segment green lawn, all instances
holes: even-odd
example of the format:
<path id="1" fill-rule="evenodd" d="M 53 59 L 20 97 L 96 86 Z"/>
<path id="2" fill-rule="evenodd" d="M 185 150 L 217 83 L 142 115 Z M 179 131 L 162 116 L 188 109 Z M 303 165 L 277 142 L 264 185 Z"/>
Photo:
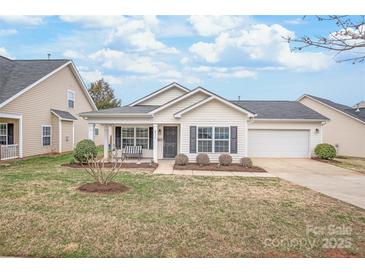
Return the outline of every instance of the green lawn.
<path id="1" fill-rule="evenodd" d="M 296 256 L 305 257 L 348 256 L 365 256 L 365 211 L 355 207 L 312 191 L 275 178 L 205 177 L 153 175 L 147 172 L 123 172 L 115 179 L 131 188 L 128 193 L 109 195 L 81 193 L 75 189 L 81 184 L 90 182 L 90 178 L 83 170 L 64 168 L 59 165 L 70 161 L 71 155 L 41 157 L 14 162 L 8 167 L 0 167 L 0 256 L 63 257 L 270 257 Z M 330 224 L 336 228 L 351 228 L 350 235 L 331 235 L 329 228 Z M 343 247 L 343 243 L 350 243 L 347 248 L 327 249 L 322 246 L 328 244 L 326 239 L 334 239 L 336 246 Z M 308 225 L 326 233 L 321 234 L 307 233 Z"/>

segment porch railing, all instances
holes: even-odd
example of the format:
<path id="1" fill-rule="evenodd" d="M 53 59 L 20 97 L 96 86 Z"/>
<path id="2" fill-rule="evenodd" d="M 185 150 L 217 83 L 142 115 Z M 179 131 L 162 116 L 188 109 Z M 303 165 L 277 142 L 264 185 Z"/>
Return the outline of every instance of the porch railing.
<path id="1" fill-rule="evenodd" d="M 19 157 L 19 153 L 18 144 L 13 144 L 9 145 L 0 145 L 0 160 L 7 160 L 17 158 Z"/>

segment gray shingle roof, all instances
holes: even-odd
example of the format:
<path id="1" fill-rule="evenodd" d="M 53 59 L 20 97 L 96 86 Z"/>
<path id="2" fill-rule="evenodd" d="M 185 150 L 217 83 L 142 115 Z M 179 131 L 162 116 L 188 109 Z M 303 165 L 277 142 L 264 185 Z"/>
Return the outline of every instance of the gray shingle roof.
<path id="1" fill-rule="evenodd" d="M 74 120 L 78 120 L 77 118 L 70 113 L 66 111 L 51 109 L 51 112 L 53 112 L 58 116 L 63 119 Z"/>
<path id="2" fill-rule="evenodd" d="M 349 106 L 341 104 L 336 103 L 330 100 L 315 96 L 311 95 L 303 95 L 305 96 L 312 97 L 312 98 L 321 102 L 336 109 L 345 113 L 364 122 L 365 122 L 365 108 L 360 108 L 360 111 L 356 111 L 356 108 L 352 108 Z"/>
<path id="3" fill-rule="evenodd" d="M 155 105 L 151 106 L 152 105 L 148 106 L 147 105 L 145 106 L 124 106 L 116 108 L 104 109 L 98 111 L 94 111 L 81 113 L 81 115 L 86 114 L 92 115 L 93 114 L 146 114 L 151 111 L 155 109 L 160 106 Z"/>
<path id="4" fill-rule="evenodd" d="M 22 90 L 45 76 L 71 60 L 11 60 L 7 58 L 0 56 L 0 104 L 15 95 Z"/>
<path id="5" fill-rule="evenodd" d="M 257 114 L 257 119 L 292 119 L 325 120 L 329 120 L 326 117 L 311 109 L 296 101 L 265 101 L 259 100 L 255 101 L 247 100 L 242 100 L 238 101 L 230 101 L 248 110 Z"/>

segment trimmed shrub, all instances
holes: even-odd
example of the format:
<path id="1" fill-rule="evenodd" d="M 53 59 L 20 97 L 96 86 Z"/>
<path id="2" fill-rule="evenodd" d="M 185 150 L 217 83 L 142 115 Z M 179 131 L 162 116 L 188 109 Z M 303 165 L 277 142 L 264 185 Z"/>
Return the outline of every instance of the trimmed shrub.
<path id="1" fill-rule="evenodd" d="M 253 166 L 252 160 L 251 159 L 247 157 L 244 157 L 240 159 L 240 165 L 246 168 L 252 168 Z"/>
<path id="2" fill-rule="evenodd" d="M 74 150 L 74 156 L 75 160 L 81 163 L 86 163 L 88 159 L 89 158 L 90 158 L 94 159 L 97 155 L 97 149 L 95 143 L 91 140 L 86 139 L 79 142 Z"/>
<path id="3" fill-rule="evenodd" d="M 220 165 L 224 166 L 228 166 L 232 164 L 232 156 L 228 154 L 221 154 L 219 157 L 219 161 Z"/>
<path id="4" fill-rule="evenodd" d="M 189 159 L 188 159 L 187 155 L 183 154 L 178 154 L 175 158 L 175 164 L 181 166 L 183 166 L 189 163 Z"/>
<path id="5" fill-rule="evenodd" d="M 208 154 L 204 153 L 201 153 L 196 156 L 196 160 L 197 164 L 202 165 L 200 166 L 207 165 L 211 162 L 210 161 Z"/>
<path id="6" fill-rule="evenodd" d="M 336 151 L 335 147 L 330 144 L 324 143 L 322 144 L 318 144 L 315 149 L 315 153 L 319 158 L 324 159 L 330 160 L 336 157 Z"/>

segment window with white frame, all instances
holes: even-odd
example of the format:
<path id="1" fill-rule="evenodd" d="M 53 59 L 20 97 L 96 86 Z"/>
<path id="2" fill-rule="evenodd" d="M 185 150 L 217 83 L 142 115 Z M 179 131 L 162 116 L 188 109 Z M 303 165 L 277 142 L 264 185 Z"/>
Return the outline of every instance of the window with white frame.
<path id="1" fill-rule="evenodd" d="M 149 147 L 149 131 L 147 127 L 145 128 L 143 127 L 139 128 L 133 127 L 129 127 L 131 128 L 122 128 L 122 148 L 125 148 L 125 146 L 142 146 L 143 149 L 148 149 Z"/>
<path id="2" fill-rule="evenodd" d="M 217 152 L 229 152 L 229 127 L 215 127 L 214 130 L 214 151 Z"/>
<path id="3" fill-rule="evenodd" d="M 50 146 L 51 144 L 51 126 L 49 125 L 42 125 L 42 137 L 41 135 L 42 141 L 42 145 L 45 146 Z"/>
<path id="4" fill-rule="evenodd" d="M 204 152 L 205 153 L 214 153 L 229 152 L 230 142 L 230 138 L 229 127 L 198 127 L 197 138 L 197 142 L 198 152 L 200 153 Z"/>
<path id="5" fill-rule="evenodd" d="M 67 100 L 68 108 L 74 108 L 75 106 L 75 92 L 70 90 L 67 93 Z"/>
<path id="6" fill-rule="evenodd" d="M 198 139 L 197 137 L 198 143 L 198 152 L 212 152 L 213 133 L 213 128 L 211 127 L 199 127 L 198 130 Z"/>
<path id="7" fill-rule="evenodd" d="M 148 128 L 136 128 L 136 146 L 142 146 L 143 149 L 148 149 L 149 138 L 148 133 L 149 135 L 149 131 Z"/>
<path id="8" fill-rule="evenodd" d="M 100 129 L 96 128 L 94 130 L 94 135 L 97 136 L 99 135 L 99 130 Z"/>
<path id="9" fill-rule="evenodd" d="M 135 144 L 134 140 L 135 142 L 134 128 L 122 128 L 122 148 L 124 148 L 126 146 L 134 146 Z"/>
<path id="10" fill-rule="evenodd" d="M 7 143 L 7 124 L 5 123 L 0 123 L 0 145 L 6 145 Z"/>

